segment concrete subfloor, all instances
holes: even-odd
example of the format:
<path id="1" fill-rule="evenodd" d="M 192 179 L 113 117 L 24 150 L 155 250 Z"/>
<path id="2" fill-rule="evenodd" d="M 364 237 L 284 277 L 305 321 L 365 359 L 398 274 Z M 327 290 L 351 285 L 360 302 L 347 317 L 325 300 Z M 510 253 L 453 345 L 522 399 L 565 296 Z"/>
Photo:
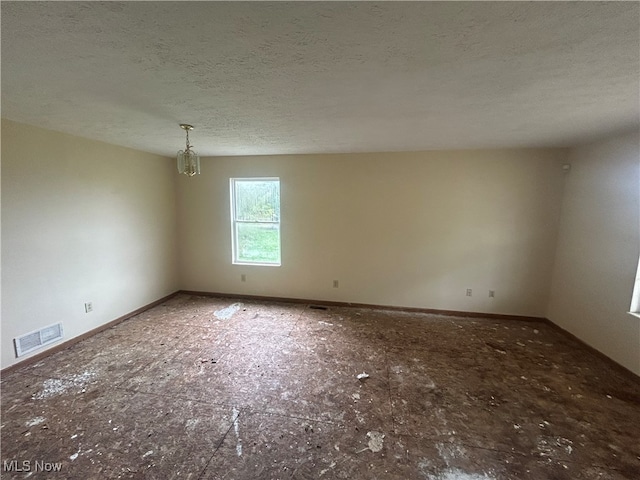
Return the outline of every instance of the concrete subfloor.
<path id="1" fill-rule="evenodd" d="M 640 479 L 640 379 L 625 374 L 551 326 L 541 322 L 463 318 L 352 308 L 311 309 L 309 305 L 257 302 L 181 295 L 31 366 L 2 377 L 2 412 L 1 433 L 3 478 L 304 479 L 420 479 L 457 480 L 528 479 Z M 60 462 L 60 472 L 35 472 L 36 462 Z"/>

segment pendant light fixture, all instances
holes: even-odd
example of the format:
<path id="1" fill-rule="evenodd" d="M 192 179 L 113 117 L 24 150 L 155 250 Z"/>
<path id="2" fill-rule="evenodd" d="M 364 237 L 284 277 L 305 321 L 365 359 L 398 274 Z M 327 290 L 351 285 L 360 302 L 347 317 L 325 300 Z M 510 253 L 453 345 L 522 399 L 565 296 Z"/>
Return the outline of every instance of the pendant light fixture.
<path id="1" fill-rule="evenodd" d="M 188 175 L 189 176 L 193 176 L 200 173 L 200 157 L 196 152 L 192 150 L 192 147 L 189 142 L 189 131 L 193 129 L 193 126 L 188 124 L 180 124 L 180 126 L 186 133 L 186 150 L 180 150 L 177 154 L 177 166 L 179 173 Z"/>

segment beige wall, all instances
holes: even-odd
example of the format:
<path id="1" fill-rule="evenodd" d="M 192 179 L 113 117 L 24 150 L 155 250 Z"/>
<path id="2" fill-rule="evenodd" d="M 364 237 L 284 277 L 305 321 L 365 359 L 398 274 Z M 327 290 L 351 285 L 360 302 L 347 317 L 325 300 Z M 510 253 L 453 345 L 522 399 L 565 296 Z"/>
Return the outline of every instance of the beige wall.
<path id="1" fill-rule="evenodd" d="M 566 150 L 488 150 L 480 151 L 204 158 L 200 176 L 178 180 L 181 286 L 189 290 L 341 301 L 375 304 L 509 314 L 545 316 L 564 176 L 561 166 L 566 160 Z M 272 176 L 281 177 L 282 217 L 282 267 L 232 266 L 229 208 L 229 177 Z M 473 288 L 473 297 L 465 297 L 466 288 Z M 496 298 L 488 298 L 489 289 L 496 290 Z M 339 280 L 339 289 L 332 288 L 332 280 Z M 241 282 L 241 274 L 247 274 L 247 282 Z"/>
<path id="2" fill-rule="evenodd" d="M 638 261 L 640 238 L 640 165 L 637 133 L 626 135 L 567 151 L 553 149 L 204 158 L 201 177 L 188 178 L 175 174 L 174 160 L 2 120 L 2 368 L 15 363 L 13 337 L 62 320 L 68 340 L 179 289 L 536 316 L 545 316 L 633 371 L 640 374 L 640 319 L 627 314 Z M 229 177 L 280 176 L 282 192 L 282 267 L 232 266 L 229 209 Z M 86 301 L 94 302 L 94 313 L 83 313 Z M 569 160 L 572 171 L 566 175 L 560 166 Z M 488 298 L 489 289 L 497 291 L 495 299 Z M 473 297 L 465 296 L 465 289 L 473 288 Z"/>
<path id="3" fill-rule="evenodd" d="M 548 314 L 548 318 L 634 372 L 640 375 L 640 319 L 628 314 L 638 262 L 640 239 L 640 154 L 638 133 L 633 133 L 571 150 L 569 160 L 572 165 L 565 189 Z"/>
<path id="4" fill-rule="evenodd" d="M 63 321 L 66 340 L 79 335 L 177 290 L 175 180 L 174 162 L 166 158 L 2 120 L 2 368 L 16 362 L 12 338 L 58 321 Z M 84 302 L 93 302 L 94 312 L 84 313 Z"/>

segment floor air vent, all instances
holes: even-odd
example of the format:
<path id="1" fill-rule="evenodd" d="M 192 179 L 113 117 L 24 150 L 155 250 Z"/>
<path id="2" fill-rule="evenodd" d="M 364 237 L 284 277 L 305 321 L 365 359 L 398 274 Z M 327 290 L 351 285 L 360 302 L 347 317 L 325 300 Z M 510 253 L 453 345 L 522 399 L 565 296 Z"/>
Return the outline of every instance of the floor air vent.
<path id="1" fill-rule="evenodd" d="M 14 339 L 16 353 L 16 357 L 19 357 L 25 354 L 38 349 L 48 344 L 55 342 L 63 337 L 63 330 L 62 323 L 58 323 L 43 328 L 39 330 L 23 335 Z"/>
<path id="2" fill-rule="evenodd" d="M 329 309 L 325 306 L 315 305 L 309 305 L 310 310 L 311 309 L 322 310 L 327 310 Z"/>

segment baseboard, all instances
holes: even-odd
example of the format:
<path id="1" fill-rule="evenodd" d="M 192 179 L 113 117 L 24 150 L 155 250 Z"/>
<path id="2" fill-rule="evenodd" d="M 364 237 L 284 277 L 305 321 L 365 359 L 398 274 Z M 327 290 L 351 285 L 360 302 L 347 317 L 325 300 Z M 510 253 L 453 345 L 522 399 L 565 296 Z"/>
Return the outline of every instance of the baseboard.
<path id="1" fill-rule="evenodd" d="M 612 368 L 633 381 L 637 381 L 640 376 L 625 367 L 571 333 L 544 317 L 537 317 L 462 311 L 443 310 L 423 308 L 354 303 L 308 299 L 262 296 L 238 294 L 182 290 L 178 293 L 191 295 L 246 300 L 269 301 L 330 306 L 364 308 L 381 309 L 414 313 L 423 313 L 449 316 L 475 318 L 511 320 L 533 322 L 541 322 L 545 323 L 584 346 L 589 351 L 609 364 Z"/>
<path id="2" fill-rule="evenodd" d="M 204 296 L 247 300 L 268 301 L 329 306 L 380 309 L 413 313 L 423 313 L 448 316 L 510 320 L 533 322 L 544 322 L 549 320 L 542 317 L 523 316 L 515 315 L 459 311 L 434 309 L 414 307 L 393 306 L 376 304 L 370 304 L 330 301 L 322 300 L 281 297 L 262 296 L 238 294 L 182 290 L 178 293 L 199 296 Z"/>
<path id="3" fill-rule="evenodd" d="M 15 370 L 37 362 L 57 352 L 65 349 L 143 312 L 163 303 L 179 294 L 248 300 L 266 301 L 344 307 L 380 309 L 413 313 L 423 313 L 450 316 L 474 318 L 484 318 L 536 322 L 543 322 L 585 347 L 591 353 L 607 363 L 613 369 L 623 376 L 635 382 L 640 378 L 640 376 L 614 360 L 547 318 L 526 316 L 432 309 L 424 308 L 355 303 L 283 297 L 262 296 L 198 291 L 180 290 L 168 295 L 71 339 L 1 370 L 0 374 L 5 375 Z"/>
<path id="4" fill-rule="evenodd" d="M 177 291 L 173 293 L 137 309 L 100 326 L 86 332 L 82 334 L 25 359 L 1 370 L 0 375 L 4 375 L 10 373 L 15 370 L 38 362 L 45 358 L 80 342 L 92 336 L 116 325 L 128 319 L 154 307 L 162 303 L 179 294 L 181 292 Z"/>
<path id="5" fill-rule="evenodd" d="M 543 320 L 553 328 L 568 337 L 585 347 L 589 352 L 607 363 L 610 367 L 621 375 L 628 378 L 630 380 L 636 382 L 640 379 L 640 375 L 630 370 L 602 352 L 584 341 L 572 333 L 566 330 L 557 324 L 546 318 Z"/>

